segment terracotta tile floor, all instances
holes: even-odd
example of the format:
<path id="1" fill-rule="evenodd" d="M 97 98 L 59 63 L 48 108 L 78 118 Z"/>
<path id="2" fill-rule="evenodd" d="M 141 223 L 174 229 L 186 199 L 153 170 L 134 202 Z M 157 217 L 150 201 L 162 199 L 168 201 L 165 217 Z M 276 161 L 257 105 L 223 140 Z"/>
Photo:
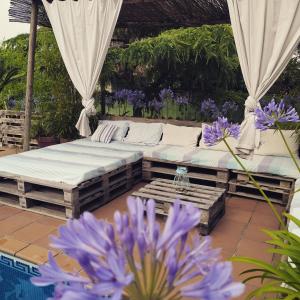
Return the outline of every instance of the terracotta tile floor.
<path id="1" fill-rule="evenodd" d="M 278 224 L 269 208 L 264 202 L 233 197 L 226 200 L 226 214 L 211 234 L 214 246 L 222 248 L 224 260 L 234 255 L 250 255 L 253 257 L 270 261 L 272 260 L 272 255 L 266 252 L 267 246 L 263 243 L 265 237 L 261 230 L 265 226 L 274 229 L 278 228 Z M 56 234 L 59 226 L 65 222 L 63 221 L 3 205 L 0 205 L 0 251 L 8 253 L 38 264 L 43 263 L 47 261 L 47 253 L 50 249 L 57 258 L 60 265 L 67 270 L 78 270 L 79 266 L 73 261 L 61 253 L 50 248 L 48 241 L 49 234 Z M 115 210 L 126 211 L 126 198 L 133 192 L 132 191 L 114 200 L 103 207 L 96 210 L 94 214 L 97 218 L 101 218 L 111 221 Z M 242 280 L 239 274 L 249 266 L 241 263 L 234 263 L 234 277 L 238 280 Z M 247 292 L 259 285 L 259 281 L 253 281 L 247 287 Z M 140 188 L 142 184 L 136 186 L 134 190 Z M 238 299 L 245 299 L 244 295 Z M 279 212 L 282 208 L 278 206 Z"/>

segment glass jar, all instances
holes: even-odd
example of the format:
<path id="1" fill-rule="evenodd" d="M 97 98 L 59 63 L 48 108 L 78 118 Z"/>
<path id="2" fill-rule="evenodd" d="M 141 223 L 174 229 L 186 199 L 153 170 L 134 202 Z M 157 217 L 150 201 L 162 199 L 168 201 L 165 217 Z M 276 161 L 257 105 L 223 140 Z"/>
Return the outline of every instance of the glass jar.
<path id="1" fill-rule="evenodd" d="M 178 189 L 183 190 L 188 188 L 190 184 L 188 176 L 188 171 L 186 167 L 179 166 L 176 170 L 176 174 L 173 183 L 176 189 Z"/>

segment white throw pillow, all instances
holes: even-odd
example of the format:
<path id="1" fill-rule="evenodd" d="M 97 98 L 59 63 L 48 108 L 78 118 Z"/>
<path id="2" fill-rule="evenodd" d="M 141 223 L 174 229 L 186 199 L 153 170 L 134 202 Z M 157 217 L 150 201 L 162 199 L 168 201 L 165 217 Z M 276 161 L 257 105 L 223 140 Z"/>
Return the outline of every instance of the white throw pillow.
<path id="1" fill-rule="evenodd" d="M 148 145 L 157 145 L 161 139 L 163 128 L 163 124 L 159 123 L 139 123 L 131 122 L 129 128 L 128 134 L 126 138 L 125 137 L 124 142 L 129 143 Z"/>
<path id="2" fill-rule="evenodd" d="M 130 121 L 126 121 L 121 120 L 119 121 L 101 120 L 100 122 L 99 120 L 99 125 L 102 124 L 112 124 L 116 126 L 117 128 L 117 129 L 114 133 L 113 137 L 112 138 L 113 141 L 122 141 L 126 135 L 128 131 L 130 123 Z"/>
<path id="3" fill-rule="evenodd" d="M 261 140 L 260 138 L 261 143 L 258 149 L 255 149 L 254 154 L 259 155 L 282 156 L 290 157 L 288 156 L 290 156 L 285 144 L 281 136 L 279 131 L 276 131 L 272 129 L 270 129 L 265 131 L 261 131 Z M 298 151 L 299 145 L 297 142 L 297 135 L 292 133 L 294 133 L 294 131 L 292 130 L 283 130 L 283 133 L 292 152 L 296 155 L 298 155 Z"/>
<path id="4" fill-rule="evenodd" d="M 200 149 L 208 149 L 216 151 L 229 151 L 225 143 L 222 141 L 219 143 L 213 146 L 209 146 L 205 144 L 203 136 L 203 132 L 205 131 L 205 127 L 211 125 L 204 123 L 202 125 L 202 135 L 199 146 Z M 232 150 L 234 150 L 234 152 L 238 144 L 238 140 L 232 137 L 230 137 L 225 140 L 229 143 L 229 144 Z"/>
<path id="5" fill-rule="evenodd" d="M 187 146 L 188 147 L 196 147 L 198 142 L 199 137 L 201 133 L 201 128 L 197 127 L 175 126 L 177 125 L 166 124 L 164 127 L 163 132 L 163 136 L 162 140 L 160 144 L 167 145 Z"/>
<path id="6" fill-rule="evenodd" d="M 114 134 L 117 129 L 117 126 L 110 124 L 100 124 L 94 133 L 91 138 L 91 141 L 96 142 L 110 143 Z"/>

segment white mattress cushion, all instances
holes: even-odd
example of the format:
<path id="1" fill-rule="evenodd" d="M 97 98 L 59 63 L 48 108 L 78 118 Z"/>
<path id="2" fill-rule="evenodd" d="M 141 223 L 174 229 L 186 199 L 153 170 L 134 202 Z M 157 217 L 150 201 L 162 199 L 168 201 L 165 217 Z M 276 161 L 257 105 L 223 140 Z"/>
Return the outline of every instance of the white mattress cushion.
<path id="1" fill-rule="evenodd" d="M 289 157 L 290 156 L 285 144 L 281 136 L 279 131 L 276 131 L 272 129 L 270 129 L 265 131 L 261 131 L 261 144 L 258 149 L 255 149 L 254 154 L 259 155 L 285 156 Z M 283 133 L 286 139 L 288 144 L 292 151 L 295 155 L 298 155 L 298 149 L 299 147 L 296 136 L 293 130 L 284 130 Z"/>
<path id="2" fill-rule="evenodd" d="M 202 135 L 199 146 L 200 149 L 208 149 L 216 151 L 229 151 L 228 148 L 224 142 L 222 141 L 219 143 L 213 146 L 209 146 L 205 144 L 203 137 L 203 133 Z M 233 151 L 237 147 L 238 141 L 238 140 L 232 137 L 228 137 L 226 140 Z M 211 126 L 208 124 L 203 123 L 202 126 L 202 131 L 204 132 L 206 126 Z"/>
<path id="3" fill-rule="evenodd" d="M 130 121 L 122 120 L 118 121 L 102 120 L 98 122 L 100 123 L 98 124 L 112 124 L 116 126 L 117 126 L 117 130 L 115 131 L 113 136 L 112 139 L 114 141 L 122 141 L 126 135 L 128 131 L 129 127 Z"/>
<path id="4" fill-rule="evenodd" d="M 179 126 L 168 124 L 167 123 L 164 127 L 163 132 L 163 136 L 162 140 L 160 144 L 165 145 L 171 145 L 189 147 L 196 147 L 198 142 L 199 137 L 201 133 L 201 128 L 199 127 L 193 127 Z"/>
<path id="5" fill-rule="evenodd" d="M 132 122 L 130 125 L 127 137 L 123 140 L 125 141 L 123 142 L 136 144 L 151 145 L 157 145 L 161 139 L 162 134 L 163 130 L 163 124 L 159 123 L 139 123 Z"/>

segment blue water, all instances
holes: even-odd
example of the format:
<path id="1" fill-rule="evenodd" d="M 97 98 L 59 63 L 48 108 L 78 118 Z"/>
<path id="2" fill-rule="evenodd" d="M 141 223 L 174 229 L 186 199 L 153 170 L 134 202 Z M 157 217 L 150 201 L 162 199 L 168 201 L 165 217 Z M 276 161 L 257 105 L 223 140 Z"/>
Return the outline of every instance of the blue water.
<path id="1" fill-rule="evenodd" d="M 33 265 L 20 260 L 17 260 L 14 258 L 5 254 L 0 253 L 0 300 L 44 300 L 48 298 L 52 295 L 53 291 L 52 287 L 41 288 L 33 286 L 30 281 L 30 278 L 38 275 L 38 269 Z"/>

